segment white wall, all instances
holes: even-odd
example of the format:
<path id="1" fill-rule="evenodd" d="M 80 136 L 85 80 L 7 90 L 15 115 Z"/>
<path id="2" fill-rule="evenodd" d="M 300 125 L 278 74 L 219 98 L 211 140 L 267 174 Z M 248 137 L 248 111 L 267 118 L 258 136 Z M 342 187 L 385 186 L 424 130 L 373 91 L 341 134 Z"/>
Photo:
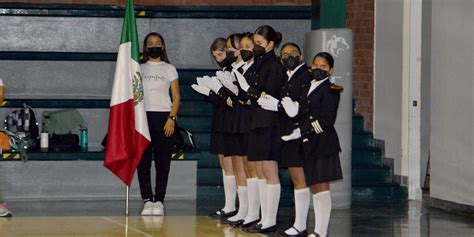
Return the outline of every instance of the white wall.
<path id="1" fill-rule="evenodd" d="M 394 172 L 399 175 L 401 174 L 401 117 L 402 87 L 402 73 L 403 13 L 403 0 L 396 1 L 376 0 L 376 7 L 375 52 L 375 78 L 374 103 L 374 138 L 385 140 L 385 156 L 394 159 Z"/>
<path id="2" fill-rule="evenodd" d="M 402 156 L 402 95 L 403 29 L 403 0 L 376 0 L 376 29 L 375 52 L 375 81 L 374 104 L 374 137 L 385 141 L 385 157 L 394 159 L 394 173 L 400 175 L 408 173 L 408 171 L 402 172 L 401 158 Z M 431 92 L 430 87 L 431 73 L 430 69 L 431 59 L 430 55 L 431 45 L 431 0 L 423 0 L 422 37 L 422 58 L 421 87 L 422 87 L 420 104 L 421 108 L 421 183 L 423 186 L 427 166 L 430 147 L 430 96 Z"/>
<path id="3" fill-rule="evenodd" d="M 431 16 L 431 8 L 432 0 L 423 0 L 422 19 L 422 50 L 421 79 L 421 119 L 420 128 L 421 130 L 420 135 L 421 139 L 420 144 L 420 149 L 421 153 L 420 155 L 421 163 L 420 167 L 421 171 L 421 187 L 424 187 L 424 183 L 426 175 L 428 160 L 430 153 L 430 130 L 431 124 L 430 120 L 431 100 Z"/>
<path id="4" fill-rule="evenodd" d="M 474 114 L 474 58 L 473 54 L 474 50 L 474 0 L 432 0 L 432 35 L 431 66 L 431 183 L 431 197 L 457 203 L 474 206 L 474 128 L 473 124 Z"/>

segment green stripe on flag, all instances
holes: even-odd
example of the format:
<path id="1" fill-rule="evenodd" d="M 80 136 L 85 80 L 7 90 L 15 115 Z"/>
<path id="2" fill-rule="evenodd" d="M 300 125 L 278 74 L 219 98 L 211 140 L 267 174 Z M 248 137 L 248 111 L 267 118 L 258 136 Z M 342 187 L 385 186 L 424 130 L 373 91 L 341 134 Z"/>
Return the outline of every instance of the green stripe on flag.
<path id="1" fill-rule="evenodd" d="M 131 53 L 132 59 L 138 62 L 140 62 L 140 57 L 138 40 L 138 36 L 136 22 L 134 10 L 134 4 L 133 0 L 128 0 L 125 13 L 122 31 L 121 39 L 120 44 L 125 44 L 123 43 L 131 42 Z"/>

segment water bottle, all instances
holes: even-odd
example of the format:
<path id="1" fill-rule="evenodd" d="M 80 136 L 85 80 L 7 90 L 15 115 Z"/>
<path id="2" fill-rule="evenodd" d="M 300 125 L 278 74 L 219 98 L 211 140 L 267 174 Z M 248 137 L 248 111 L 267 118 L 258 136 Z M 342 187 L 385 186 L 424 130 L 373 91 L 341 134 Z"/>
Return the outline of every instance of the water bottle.
<path id="1" fill-rule="evenodd" d="M 86 128 L 81 128 L 80 131 L 80 146 L 83 148 L 87 148 L 88 146 L 88 129 Z"/>

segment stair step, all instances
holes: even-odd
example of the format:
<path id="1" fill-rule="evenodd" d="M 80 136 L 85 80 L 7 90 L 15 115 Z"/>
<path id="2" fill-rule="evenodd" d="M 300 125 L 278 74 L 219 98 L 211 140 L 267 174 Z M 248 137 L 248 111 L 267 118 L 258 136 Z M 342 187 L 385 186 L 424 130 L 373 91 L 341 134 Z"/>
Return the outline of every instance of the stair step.
<path id="1" fill-rule="evenodd" d="M 208 132 L 195 132 L 194 134 L 193 132 L 193 137 L 196 144 L 196 145 L 200 151 L 208 151 L 210 147 L 210 133 Z"/>
<path id="2" fill-rule="evenodd" d="M 391 179 L 391 167 L 357 167 L 352 166 L 352 186 L 366 186 L 377 185 L 390 184 L 392 180 Z"/>
<path id="3" fill-rule="evenodd" d="M 374 142 L 373 135 L 371 132 L 363 132 L 359 133 L 353 133 L 352 136 L 353 137 L 352 144 L 353 149 L 358 148 L 364 148 L 373 147 Z"/>
<path id="4" fill-rule="evenodd" d="M 353 115 L 352 122 L 352 127 L 353 133 L 362 132 L 364 131 L 364 120 L 363 116 L 357 115 Z"/>
<path id="5" fill-rule="evenodd" d="M 363 187 L 352 187 L 352 200 L 402 200 L 407 198 L 407 188 L 403 186 L 397 185 L 393 185 L 389 186 L 385 186 Z"/>
<path id="6" fill-rule="evenodd" d="M 223 202 L 225 196 L 224 195 L 224 187 L 221 185 L 198 185 L 197 188 L 197 200 L 207 200 L 205 201 L 212 200 L 222 200 L 222 204 Z"/>
<path id="7" fill-rule="evenodd" d="M 213 112 L 213 105 L 210 103 L 204 100 L 185 100 L 181 102 L 181 103 L 178 116 L 192 116 L 196 115 L 201 116 L 208 115 L 206 116 L 211 116 Z"/>
<path id="8" fill-rule="evenodd" d="M 200 158 L 198 162 L 198 168 L 220 168 L 220 166 L 218 156 L 213 154 L 208 151 L 205 151 L 201 150 L 200 154 Z"/>
<path id="9" fill-rule="evenodd" d="M 219 185 L 198 185 L 197 188 L 197 200 L 203 200 L 208 201 L 210 200 L 220 202 L 224 205 L 224 190 L 223 186 Z M 281 191 L 279 206 L 282 207 L 290 207 L 294 206 L 293 197 L 293 191 L 292 187 L 286 186 L 282 186 Z"/>
<path id="10" fill-rule="evenodd" d="M 205 96 L 198 93 L 189 85 L 180 85 L 180 95 L 183 101 L 186 100 L 198 100 L 205 101 Z"/>
<path id="11" fill-rule="evenodd" d="M 280 182 L 282 186 L 288 186 L 293 187 L 293 184 L 290 177 L 289 173 L 287 169 L 279 169 L 279 174 Z"/>
<path id="12" fill-rule="evenodd" d="M 353 149 L 352 154 L 352 166 L 375 166 L 382 167 L 383 165 L 382 151 L 380 149 L 371 147 L 372 148 L 357 148 Z"/>
<path id="13" fill-rule="evenodd" d="M 197 181 L 197 185 L 222 185 L 222 169 L 219 167 L 199 167 L 198 170 Z M 288 186 L 292 187 L 292 183 L 287 170 L 285 169 L 280 169 L 279 172 L 280 182 L 282 186 Z M 217 160 L 217 156 L 215 159 Z"/>
<path id="14" fill-rule="evenodd" d="M 178 117 L 178 121 L 177 123 L 179 126 L 192 132 L 209 132 L 211 129 L 212 124 L 212 120 L 211 116 L 180 116 L 182 117 Z"/>
<path id="15" fill-rule="evenodd" d="M 196 83 L 196 77 L 201 77 L 206 75 L 209 76 L 215 76 L 217 70 L 220 70 L 218 69 L 178 69 L 178 73 L 179 77 L 180 85 L 190 85 Z"/>
<path id="16" fill-rule="evenodd" d="M 219 186 L 223 185 L 222 174 L 222 169 L 218 167 L 214 168 L 198 168 L 197 183 L 198 187 L 200 185 L 206 185 L 206 186 L 210 185 Z"/>

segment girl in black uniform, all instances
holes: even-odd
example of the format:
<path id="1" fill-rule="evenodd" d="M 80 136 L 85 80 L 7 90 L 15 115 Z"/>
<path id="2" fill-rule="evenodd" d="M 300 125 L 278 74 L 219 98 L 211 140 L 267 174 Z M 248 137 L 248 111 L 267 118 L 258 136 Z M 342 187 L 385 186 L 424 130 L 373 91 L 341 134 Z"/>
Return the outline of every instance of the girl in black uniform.
<path id="1" fill-rule="evenodd" d="M 229 96 L 231 92 L 221 85 L 210 86 L 198 79 L 198 85 L 192 85 L 192 88 L 199 93 L 207 96 L 208 101 L 214 104 L 213 120 L 212 125 L 210 147 L 211 153 L 218 155 L 220 165 L 222 169 L 225 198 L 225 203 L 224 208 L 210 214 L 211 218 L 226 219 L 237 214 L 235 205 L 237 186 L 232 164 L 232 160 L 230 156 L 224 156 L 226 144 L 225 129 L 225 115 L 230 108 L 227 104 L 226 100 Z M 212 44 L 210 50 L 214 60 L 219 64 L 223 71 L 231 69 L 231 64 L 235 61 L 236 57 L 231 53 L 227 52 L 226 47 L 227 40 L 223 38 L 217 38 Z M 219 83 L 216 78 L 213 78 L 215 83 Z"/>
<path id="2" fill-rule="evenodd" d="M 254 162 L 256 166 L 259 179 L 259 184 L 261 211 L 261 218 L 260 222 L 244 229 L 244 231 L 266 233 L 276 231 L 276 219 L 281 189 L 278 173 L 278 162 L 280 158 L 280 141 L 278 134 L 279 116 L 277 112 L 263 110 L 256 101 L 267 94 L 276 97 L 280 95 L 282 85 L 286 79 L 286 75 L 285 70 L 275 55 L 274 48 L 278 46 L 281 41 L 282 37 L 281 33 L 277 32 L 270 26 L 265 25 L 258 28 L 255 32 L 253 40 L 255 44 L 253 51 L 256 63 L 255 75 L 245 79 L 241 74 L 236 73 L 239 85 L 248 95 L 252 103 L 251 108 L 250 131 L 249 135 L 248 160 Z"/>
<path id="3" fill-rule="evenodd" d="M 257 101 L 263 108 L 270 111 L 278 111 L 281 117 L 280 128 L 280 136 L 289 135 L 298 125 L 298 117 L 291 118 L 285 112 L 279 101 L 281 98 L 288 97 L 295 101 L 299 100 L 303 92 L 304 87 L 309 84 L 312 79 L 307 67 L 303 60 L 301 51 L 298 45 L 290 42 L 283 45 L 280 54 L 282 63 L 287 70 L 288 79 L 283 85 L 280 97 L 274 98 L 267 95 L 266 98 L 262 98 Z M 307 236 L 306 224 L 310 198 L 310 193 L 309 189 L 306 185 L 303 167 L 303 154 L 301 144 L 299 139 L 288 141 L 283 141 L 281 145 L 281 165 L 287 167 L 294 186 L 295 212 L 295 220 L 293 226 L 280 235 L 284 236 Z"/>
<path id="4" fill-rule="evenodd" d="M 310 84 L 306 86 L 298 103 L 287 97 L 283 98 L 281 103 L 289 117 L 293 117 L 300 116 L 299 128 L 295 129 L 290 135 L 284 136 L 281 139 L 288 141 L 301 138 L 304 153 L 303 166 L 307 185 L 310 187 L 312 194 L 315 218 L 315 231 L 309 236 L 320 236 L 325 237 L 327 233 L 331 209 L 330 187 L 329 182 L 342 179 L 342 174 L 339 156 L 341 150 L 337 133 L 334 127 L 340 98 L 341 87 L 330 83 L 329 78 L 333 71 L 334 63 L 333 57 L 329 53 L 321 52 L 314 57 L 311 67 L 311 72 L 313 79 Z"/>
<path id="5" fill-rule="evenodd" d="M 245 93 L 235 80 L 232 85 L 236 85 L 238 89 L 238 93 L 232 100 L 234 116 L 233 121 L 232 132 L 235 139 L 234 145 L 236 148 L 237 159 L 234 159 L 238 162 L 233 164 L 236 173 L 244 171 L 246 175 L 246 185 L 247 203 L 243 202 L 245 191 L 242 195 L 240 194 L 241 188 L 239 185 L 239 213 L 234 217 L 228 219 L 231 220 L 230 224 L 235 227 L 249 226 L 257 222 L 259 218 L 259 207 L 260 205 L 257 174 L 254 162 L 249 162 L 247 158 L 249 125 L 250 119 L 250 105 L 251 103 L 246 93 Z M 237 70 L 244 75 L 248 75 L 254 71 L 253 48 L 253 34 L 249 33 L 243 33 L 239 43 L 240 57 L 244 63 L 245 62 L 243 66 L 238 68 Z M 230 45 L 231 50 L 236 50 L 235 45 Z"/>
<path id="6" fill-rule="evenodd" d="M 225 136 L 224 149 L 224 155 L 232 157 L 232 164 L 237 184 L 237 192 L 239 203 L 239 209 L 236 215 L 222 221 L 223 223 L 232 224 L 236 224 L 246 217 L 248 209 L 247 177 L 244 166 L 244 155 L 246 155 L 247 145 L 247 134 L 239 131 L 239 128 L 234 128 L 235 123 L 239 123 L 241 109 L 242 111 L 241 104 L 238 97 L 239 93 L 239 89 L 235 78 L 231 72 L 226 71 L 224 72 L 218 72 L 217 77 L 221 84 L 231 92 L 226 98 L 226 102 L 228 106 L 224 115 L 224 132 Z M 232 34 L 227 39 L 226 45 L 228 53 L 236 56 L 236 60 L 231 65 L 232 70 L 243 72 L 243 67 L 245 63 L 240 54 L 240 41 L 244 34 Z"/>

